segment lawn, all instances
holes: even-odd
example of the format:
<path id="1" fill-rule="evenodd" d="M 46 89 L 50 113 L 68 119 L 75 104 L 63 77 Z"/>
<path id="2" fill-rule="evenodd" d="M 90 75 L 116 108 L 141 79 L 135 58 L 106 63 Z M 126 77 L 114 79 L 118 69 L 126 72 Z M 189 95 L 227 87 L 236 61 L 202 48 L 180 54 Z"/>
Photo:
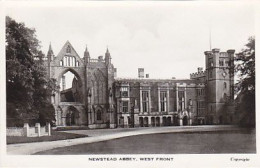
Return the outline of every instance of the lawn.
<path id="1" fill-rule="evenodd" d="M 160 134 L 140 135 L 134 136 L 100 142 L 58 148 L 37 153 L 35 154 L 55 154 L 53 155 L 62 154 L 128 154 L 201 154 L 234 153 L 256 153 L 256 143 L 255 130 L 244 130 L 242 129 L 238 131 L 223 131 L 201 132 L 166 133 Z"/>
<path id="2" fill-rule="evenodd" d="M 71 139 L 79 138 L 83 137 L 87 137 L 87 135 L 82 135 L 78 134 L 68 133 L 56 131 L 52 131 L 52 135 L 50 136 L 34 137 L 27 137 L 11 136 L 7 136 L 7 144 L 25 143 L 35 142 L 52 141 L 60 140 Z"/>

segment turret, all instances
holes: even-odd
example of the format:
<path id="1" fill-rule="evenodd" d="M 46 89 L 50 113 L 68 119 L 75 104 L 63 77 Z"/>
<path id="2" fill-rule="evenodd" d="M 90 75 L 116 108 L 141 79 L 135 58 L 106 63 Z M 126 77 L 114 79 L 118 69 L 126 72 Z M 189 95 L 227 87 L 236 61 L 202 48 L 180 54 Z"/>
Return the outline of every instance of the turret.
<path id="1" fill-rule="evenodd" d="M 47 73 L 48 77 L 50 77 L 51 67 L 50 65 L 52 61 L 54 58 L 53 49 L 52 51 L 51 43 L 50 43 L 48 52 L 47 53 Z"/>
<path id="2" fill-rule="evenodd" d="M 210 51 L 205 51 L 206 63 L 206 69 L 205 73 L 206 79 L 206 88 L 207 110 L 208 124 L 223 124 L 223 116 L 227 115 L 225 114 L 226 110 L 224 109 L 227 104 L 233 100 L 234 71 L 234 67 L 231 65 L 234 65 L 234 50 L 229 50 L 226 52 L 220 52 L 220 49 L 215 48 Z"/>
<path id="3" fill-rule="evenodd" d="M 86 47 L 84 54 L 84 59 L 86 63 L 89 63 L 90 61 L 90 55 L 88 51 L 87 46 Z"/>
<path id="4" fill-rule="evenodd" d="M 51 62 L 54 58 L 53 50 L 52 49 L 51 44 L 50 42 L 48 53 L 47 54 L 48 62 Z"/>
<path id="5" fill-rule="evenodd" d="M 112 64 L 111 63 L 111 58 L 108 48 L 107 49 L 105 55 L 105 61 L 106 65 Z"/>

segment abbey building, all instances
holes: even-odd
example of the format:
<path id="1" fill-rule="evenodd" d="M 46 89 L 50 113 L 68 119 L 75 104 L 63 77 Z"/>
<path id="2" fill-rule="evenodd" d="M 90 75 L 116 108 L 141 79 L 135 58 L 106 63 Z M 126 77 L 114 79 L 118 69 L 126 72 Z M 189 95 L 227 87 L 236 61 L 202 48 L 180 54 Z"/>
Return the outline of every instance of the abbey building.
<path id="1" fill-rule="evenodd" d="M 49 77 L 56 79 L 57 83 L 61 84 L 60 91 L 53 93 L 51 100 L 56 112 L 56 126 L 87 126 L 90 128 L 106 128 L 129 127 L 147 127 L 192 125 L 215 124 L 230 124 L 234 122 L 233 104 L 234 94 L 234 50 L 229 50 L 221 53 L 219 49 L 204 52 L 206 69 L 198 68 L 198 71 L 190 74 L 190 79 L 150 79 L 149 76 L 144 74 L 144 69 L 140 68 L 138 71 L 138 77 L 134 79 L 117 78 L 117 71 L 111 61 L 111 56 L 109 50 L 105 51 L 105 56 L 100 56 L 97 58 L 91 58 L 87 48 L 86 49 L 82 59 L 77 53 L 71 44 L 67 41 L 59 53 L 55 56 L 50 45 L 47 56 L 46 63 Z M 66 81 L 64 74 L 69 71 L 75 75 L 72 82 L 72 88 L 65 89 Z"/>

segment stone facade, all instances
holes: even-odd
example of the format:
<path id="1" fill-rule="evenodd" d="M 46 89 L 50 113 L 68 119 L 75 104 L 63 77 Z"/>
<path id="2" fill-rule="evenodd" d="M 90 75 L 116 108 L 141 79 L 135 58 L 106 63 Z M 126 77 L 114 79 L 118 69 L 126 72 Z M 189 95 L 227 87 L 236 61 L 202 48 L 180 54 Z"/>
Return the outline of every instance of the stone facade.
<path id="1" fill-rule="evenodd" d="M 227 124 L 232 123 L 233 112 L 232 105 L 234 95 L 233 91 L 234 79 L 234 50 L 229 50 L 226 52 L 219 52 L 219 49 L 215 49 L 205 52 L 206 70 L 198 67 L 198 72 L 190 74 L 190 79 L 150 79 L 149 76 L 139 75 L 139 78 L 131 79 L 116 78 L 116 69 L 111 62 L 111 56 L 107 48 L 105 57 L 99 55 L 98 59 L 92 59 L 86 47 L 83 58 L 80 57 L 69 42 L 67 41 L 57 56 L 54 56 L 51 45 L 47 55 L 46 65 L 49 77 L 56 79 L 59 84 L 61 82 L 64 74 L 69 71 L 75 75 L 71 89 L 61 91 L 54 93 L 51 100 L 56 110 L 56 126 L 86 125 L 90 128 L 138 127 L 182 125 L 207 124 Z M 63 101 L 66 99 L 71 101 Z"/>

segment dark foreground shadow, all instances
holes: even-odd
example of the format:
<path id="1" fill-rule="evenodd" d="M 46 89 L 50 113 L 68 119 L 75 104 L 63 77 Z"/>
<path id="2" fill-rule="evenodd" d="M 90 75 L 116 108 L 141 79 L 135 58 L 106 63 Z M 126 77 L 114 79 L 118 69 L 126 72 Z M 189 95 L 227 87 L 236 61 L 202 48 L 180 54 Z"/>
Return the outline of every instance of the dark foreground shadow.
<path id="1" fill-rule="evenodd" d="M 64 155 L 71 154 L 75 155 L 90 154 L 202 154 L 245 153 L 256 153 L 256 142 L 255 129 L 242 129 L 234 131 L 201 132 L 172 133 L 155 134 L 147 135 L 141 135 L 121 138 L 102 142 L 98 142 L 89 144 L 84 144 L 67 147 L 58 148 L 37 153 L 37 155 Z"/>

